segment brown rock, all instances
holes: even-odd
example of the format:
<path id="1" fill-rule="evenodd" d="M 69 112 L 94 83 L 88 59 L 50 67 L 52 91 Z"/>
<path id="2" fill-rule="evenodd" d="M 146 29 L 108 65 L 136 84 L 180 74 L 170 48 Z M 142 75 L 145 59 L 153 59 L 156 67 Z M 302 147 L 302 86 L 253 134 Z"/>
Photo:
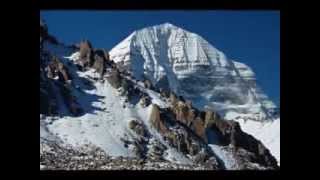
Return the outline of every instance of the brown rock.
<path id="1" fill-rule="evenodd" d="M 150 121 L 153 127 L 158 130 L 161 134 L 164 134 L 169 131 L 168 130 L 165 124 L 164 119 L 163 121 L 160 117 L 160 111 L 159 107 L 155 104 L 152 104 L 152 111 L 150 117 Z"/>
<path id="2" fill-rule="evenodd" d="M 88 65 L 92 66 L 93 64 L 94 59 L 93 58 L 93 51 L 91 43 L 87 40 L 83 41 L 81 41 L 80 44 L 80 61 L 81 61 L 80 65 L 84 67 L 86 67 Z"/>
<path id="3" fill-rule="evenodd" d="M 83 40 L 85 41 L 81 41 L 80 44 L 80 58 L 85 58 L 92 49 L 92 45 L 91 44 L 88 40 Z"/>

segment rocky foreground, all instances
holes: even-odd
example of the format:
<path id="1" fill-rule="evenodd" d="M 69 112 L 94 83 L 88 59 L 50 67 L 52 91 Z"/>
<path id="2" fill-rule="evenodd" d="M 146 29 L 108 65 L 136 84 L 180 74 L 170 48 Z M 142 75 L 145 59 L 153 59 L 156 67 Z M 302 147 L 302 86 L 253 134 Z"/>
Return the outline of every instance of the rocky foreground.
<path id="1" fill-rule="evenodd" d="M 80 148 L 77 151 L 73 148 L 67 146 L 63 146 L 55 143 L 40 143 L 40 170 L 212 170 L 212 168 L 201 165 L 183 165 L 174 163 L 164 160 L 157 160 L 148 158 L 144 159 L 133 158 L 123 157 L 112 157 L 107 155 L 104 151 L 97 147 L 90 145 Z"/>

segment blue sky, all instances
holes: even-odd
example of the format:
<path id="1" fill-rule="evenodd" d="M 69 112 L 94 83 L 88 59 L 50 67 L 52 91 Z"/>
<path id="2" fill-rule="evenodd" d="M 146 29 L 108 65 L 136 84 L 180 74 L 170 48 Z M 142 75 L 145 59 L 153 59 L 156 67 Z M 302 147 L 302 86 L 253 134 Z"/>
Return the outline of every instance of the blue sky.
<path id="1" fill-rule="evenodd" d="M 250 66 L 256 74 L 258 83 L 270 98 L 278 104 L 280 97 L 280 11 L 274 11 L 192 11 L 187 11 L 41 11 L 40 14 L 48 25 L 50 33 L 57 37 L 57 39 L 67 44 L 75 43 L 84 38 L 90 40 L 94 47 L 110 49 L 130 34 L 135 30 L 150 26 L 168 22 L 185 29 L 200 35 L 218 49 L 222 51 L 230 58 L 244 63 Z"/>

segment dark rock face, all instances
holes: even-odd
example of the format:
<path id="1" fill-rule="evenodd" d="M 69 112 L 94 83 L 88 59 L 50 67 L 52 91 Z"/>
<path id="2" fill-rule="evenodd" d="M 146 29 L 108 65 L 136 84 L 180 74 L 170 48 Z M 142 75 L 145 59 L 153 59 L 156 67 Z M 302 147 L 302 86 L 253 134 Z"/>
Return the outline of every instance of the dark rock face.
<path id="1" fill-rule="evenodd" d="M 48 115 L 58 114 L 59 109 L 57 100 L 58 96 L 62 97 L 63 102 L 69 110 L 73 115 L 79 115 L 82 111 L 81 107 L 78 104 L 75 97 L 71 93 L 73 87 L 71 82 L 72 78 L 66 65 L 62 63 L 60 59 L 54 55 L 50 54 L 51 53 L 43 50 L 45 49 L 40 49 L 40 106 L 40 113 Z M 41 31 L 40 36 L 46 36 L 47 30 L 46 26 L 43 26 Z M 43 39 L 50 42 L 50 37 L 44 37 Z M 58 77 L 58 80 L 55 78 Z"/>
<path id="2" fill-rule="evenodd" d="M 47 25 L 46 24 L 43 20 L 40 19 L 40 48 L 41 50 L 44 41 L 48 41 L 54 44 L 59 44 L 59 43 L 56 38 L 49 34 Z"/>
<path id="3" fill-rule="evenodd" d="M 258 163 L 258 164 L 266 167 L 270 167 L 275 169 L 279 168 L 276 160 L 271 154 L 267 148 L 259 141 L 252 136 L 242 131 L 238 122 L 234 121 L 228 121 L 219 119 L 215 119 L 214 123 L 212 128 L 214 128 L 220 132 L 220 137 L 222 141 L 226 144 L 230 144 L 234 149 L 234 154 L 237 159 L 243 159 L 244 156 L 248 160 L 252 163 Z"/>
<path id="4" fill-rule="evenodd" d="M 48 52 L 44 50 L 41 46 L 43 45 L 44 41 L 50 41 L 47 27 L 45 23 L 40 21 L 40 59 L 39 57 L 40 63 L 40 112 L 41 114 L 50 115 L 56 115 L 58 112 L 58 108 L 57 103 L 56 94 L 53 89 L 55 85 L 52 80 L 51 78 L 55 78 L 53 77 L 56 76 L 60 73 L 61 77 L 62 78 L 63 78 L 63 74 L 61 74 L 58 67 L 58 63 L 59 61 Z M 65 74 L 66 78 L 69 78 L 67 72 L 63 71 L 65 69 L 61 69 Z"/>
<path id="5" fill-rule="evenodd" d="M 58 109 L 55 97 L 55 93 L 54 95 L 52 88 L 52 85 L 48 78 L 43 74 L 44 75 L 40 76 L 40 112 L 41 114 L 52 115 L 57 114 L 57 109 Z"/>

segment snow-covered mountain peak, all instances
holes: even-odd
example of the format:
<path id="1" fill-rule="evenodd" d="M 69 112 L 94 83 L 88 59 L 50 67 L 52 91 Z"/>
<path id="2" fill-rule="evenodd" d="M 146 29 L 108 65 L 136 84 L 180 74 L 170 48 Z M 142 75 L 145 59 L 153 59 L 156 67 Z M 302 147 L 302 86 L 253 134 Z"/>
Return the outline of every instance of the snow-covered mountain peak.
<path id="1" fill-rule="evenodd" d="M 255 83 L 255 74 L 250 67 L 242 63 L 231 60 L 221 51 L 216 48 L 203 38 L 196 34 L 183 29 L 169 23 L 162 24 L 141 29 L 134 32 L 127 38 L 121 42 L 110 51 L 110 56 L 116 63 L 123 63 L 133 74 L 137 79 L 147 78 L 156 86 L 173 90 L 176 93 L 185 97 L 193 102 L 195 106 L 201 109 L 207 104 L 226 118 L 228 113 L 232 112 L 232 118 L 239 117 L 243 117 L 258 120 L 266 119 L 270 118 L 268 110 L 276 107 Z"/>

